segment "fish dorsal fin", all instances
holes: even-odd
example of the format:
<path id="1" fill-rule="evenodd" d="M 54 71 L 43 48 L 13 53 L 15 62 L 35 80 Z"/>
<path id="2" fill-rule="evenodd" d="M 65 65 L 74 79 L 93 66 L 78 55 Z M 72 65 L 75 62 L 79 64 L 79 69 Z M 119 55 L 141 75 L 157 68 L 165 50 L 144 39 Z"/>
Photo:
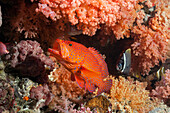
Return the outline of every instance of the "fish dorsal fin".
<path id="1" fill-rule="evenodd" d="M 101 66 L 102 72 L 103 73 L 102 76 L 104 77 L 108 76 L 109 72 L 108 74 L 108 70 L 106 62 L 105 63 L 104 59 L 100 53 L 92 47 L 89 47 L 88 49 L 95 57 L 98 61 L 99 65 Z"/>
<path id="2" fill-rule="evenodd" d="M 94 48 L 93 47 L 89 47 L 88 49 L 95 57 L 99 62 L 100 64 L 101 61 L 99 60 L 104 60 L 104 59 L 100 53 Z"/>

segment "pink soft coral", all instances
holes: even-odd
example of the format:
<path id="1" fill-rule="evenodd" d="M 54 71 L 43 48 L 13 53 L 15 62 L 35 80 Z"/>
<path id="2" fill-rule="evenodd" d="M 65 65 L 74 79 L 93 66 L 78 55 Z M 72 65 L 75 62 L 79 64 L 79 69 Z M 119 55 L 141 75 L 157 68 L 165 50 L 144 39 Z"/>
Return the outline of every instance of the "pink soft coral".
<path id="1" fill-rule="evenodd" d="M 131 37 L 134 38 L 134 43 L 131 45 L 132 47 L 133 52 L 132 57 L 132 71 L 135 72 L 143 74 L 148 74 L 151 69 L 152 68 L 156 65 L 159 65 L 160 60 L 162 62 L 166 61 L 168 49 L 168 41 L 170 38 L 169 21 L 169 17 L 168 15 L 169 13 L 167 0 L 160 0 L 159 3 L 156 4 L 156 9 L 151 13 L 154 13 L 154 16 L 149 18 L 148 21 L 144 21 L 146 17 L 147 16 L 143 10 L 139 11 L 137 14 L 136 22 L 137 26 L 134 26 L 132 30 L 132 34 Z"/>
<path id="2" fill-rule="evenodd" d="M 114 33 L 118 39 L 124 35 L 130 36 L 129 35 L 129 30 L 133 25 L 133 23 L 136 17 L 136 11 L 137 11 L 139 7 L 138 6 L 139 0 L 90 0 L 63 0 L 65 1 L 59 0 L 39 0 L 38 7 L 36 10 L 37 12 L 41 12 L 48 18 L 50 18 L 55 21 L 59 21 L 60 27 L 64 29 L 65 23 L 71 23 L 71 25 L 76 25 L 78 29 L 83 31 L 83 34 L 86 34 L 91 36 L 95 34 L 97 30 L 97 29 L 101 29 L 101 25 L 104 25 L 103 29 L 105 32 L 105 34 L 110 34 L 110 32 L 114 32 Z M 35 0 L 31 0 L 32 2 Z M 142 0 L 140 0 L 140 1 L 144 1 Z"/>
<path id="3" fill-rule="evenodd" d="M 133 54 L 132 63 L 132 68 L 133 72 L 137 71 L 142 73 L 143 74 L 148 74 L 151 69 L 149 68 L 153 68 L 155 65 L 159 65 L 159 61 L 160 61 L 164 62 L 166 58 L 167 48 L 167 43 L 168 45 L 167 38 L 168 37 L 164 37 L 160 32 L 156 32 L 147 27 L 142 25 L 140 28 L 134 27 L 133 33 L 134 32 L 137 34 L 134 37 L 135 42 L 132 45 Z"/>
<path id="4" fill-rule="evenodd" d="M 165 76 L 162 76 L 162 80 L 156 83 L 156 87 L 154 91 L 153 89 L 151 93 L 150 96 L 155 97 L 156 97 L 162 100 L 169 106 L 170 106 L 170 70 L 168 70 L 170 69 L 166 70 Z"/>

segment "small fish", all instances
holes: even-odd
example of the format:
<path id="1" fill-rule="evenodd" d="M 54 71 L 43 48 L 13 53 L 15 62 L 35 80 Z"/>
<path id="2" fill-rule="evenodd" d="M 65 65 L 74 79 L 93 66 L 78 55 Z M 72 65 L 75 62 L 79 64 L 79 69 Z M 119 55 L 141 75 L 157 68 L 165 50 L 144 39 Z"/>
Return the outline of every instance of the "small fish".
<path id="1" fill-rule="evenodd" d="M 116 67 L 117 70 L 124 74 L 128 74 L 127 75 L 130 73 L 131 63 L 131 49 L 127 49 L 123 54 Z"/>
<path id="2" fill-rule="evenodd" d="M 82 88 L 84 88 L 90 92 L 94 92 L 98 87 L 98 91 L 97 93 L 98 95 L 102 93 L 103 92 L 108 92 L 110 89 L 113 81 L 109 80 L 104 81 L 105 78 L 109 75 L 107 65 L 103 59 L 101 54 L 100 54 L 93 48 L 88 48 L 83 45 L 82 44 L 71 41 L 66 41 L 58 39 L 54 42 L 53 49 L 49 48 L 48 50 L 52 56 L 56 57 L 57 60 L 62 64 L 71 72 L 79 86 Z"/>
<path id="3" fill-rule="evenodd" d="M 6 54 L 10 53 L 9 52 L 7 49 L 5 44 L 1 42 L 0 43 L 0 56 Z"/>
<path id="4" fill-rule="evenodd" d="M 162 65 L 159 70 L 158 68 L 158 70 L 155 74 L 158 80 L 161 80 L 162 76 L 166 75 L 165 74 L 165 69 Z"/>

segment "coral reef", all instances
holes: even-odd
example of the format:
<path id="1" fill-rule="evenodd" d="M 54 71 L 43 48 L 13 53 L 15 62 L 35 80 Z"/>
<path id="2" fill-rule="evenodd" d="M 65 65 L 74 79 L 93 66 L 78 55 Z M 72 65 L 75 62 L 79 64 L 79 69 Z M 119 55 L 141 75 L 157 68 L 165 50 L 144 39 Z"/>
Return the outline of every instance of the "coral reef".
<path id="1" fill-rule="evenodd" d="M 95 110 L 91 111 L 89 107 L 86 108 L 86 106 L 85 108 L 83 104 L 81 105 L 82 106 L 76 109 L 74 109 L 75 105 L 74 103 L 73 103 L 63 96 L 61 96 L 60 100 L 58 100 L 62 105 L 63 106 L 59 105 L 61 106 L 55 106 L 55 110 L 56 110 L 61 113 L 97 113 L 97 111 Z"/>
<path id="2" fill-rule="evenodd" d="M 165 101 L 163 102 L 169 106 L 170 106 L 170 71 L 168 68 L 168 71 L 167 69 L 164 77 L 163 75 L 161 81 L 158 81 L 156 84 L 156 88 L 152 90 L 152 92 L 150 94 L 151 97 L 155 97 L 159 99 Z"/>
<path id="3" fill-rule="evenodd" d="M 62 2 L 58 0 L 30 0 L 24 1 L 17 1 L 17 3 L 11 6 L 16 9 L 16 15 L 12 15 L 12 19 L 5 19 L 5 23 L 9 22 L 12 28 L 8 28 L 8 29 L 19 31 L 13 40 L 23 38 L 23 34 L 25 38 L 33 37 L 41 43 L 42 47 L 46 48 L 53 42 L 56 37 L 58 38 L 67 39 L 71 35 L 78 35 L 82 32 L 91 36 L 96 34 L 97 29 L 100 33 L 99 35 L 102 45 L 105 45 L 108 41 L 113 42 L 113 40 L 118 39 L 125 37 L 129 37 L 134 38 L 134 44 L 132 44 L 134 60 L 132 62 L 132 71 L 139 71 L 139 73 L 146 74 L 150 71 L 150 68 L 153 68 L 156 63 L 157 66 L 159 61 L 164 61 L 165 57 L 164 55 L 166 51 L 167 40 L 169 36 L 169 23 L 169 13 L 167 0 L 155 1 L 133 0 L 123 1 L 107 1 L 109 0 L 101 1 L 85 1 L 87 0 L 79 1 L 68 1 Z M 156 48 L 161 48 L 162 52 L 160 50 L 157 54 L 153 51 L 158 49 Z M 159 42 L 155 40 L 162 39 L 158 37 L 165 37 Z M 1 27 L 6 30 L 6 24 Z M 6 36 L 11 33 L 6 33 L 8 34 L 3 36 L 8 37 L 14 37 L 12 36 Z M 149 49 L 150 44 L 155 46 Z M 134 62 L 139 59 L 138 63 Z M 149 41 L 153 40 L 153 44 Z M 148 30 L 145 33 L 144 29 Z M 40 11 L 42 13 L 36 13 Z M 4 16 L 9 16 L 8 14 Z M 65 32 L 61 31 L 64 30 Z"/>
<path id="4" fill-rule="evenodd" d="M 28 40 L 26 41 L 22 41 L 18 43 L 15 47 L 12 47 L 10 54 L 6 56 L 6 59 L 9 60 L 11 66 L 16 69 L 19 70 L 22 75 L 23 76 L 36 77 L 42 75 L 40 76 L 45 76 L 47 73 L 46 68 L 47 66 L 49 70 L 51 70 L 55 67 L 53 67 L 53 63 L 51 59 L 44 54 L 42 49 L 41 48 L 39 43 L 35 41 Z"/>
<path id="5" fill-rule="evenodd" d="M 35 12 L 35 10 L 38 6 L 38 4 L 36 3 L 32 3 L 28 0 L 16 0 L 14 3 L 12 0 L 8 0 L 9 2 L 1 0 L 3 6 L 2 9 L 2 18 L 6 18 L 8 19 L 4 19 L 3 22 L 5 24 L 2 24 L 1 29 L 4 29 L 0 31 L 2 36 L 1 35 L 0 39 L 7 41 L 15 41 L 19 42 L 21 40 L 26 38 L 28 39 L 29 38 L 33 39 L 38 40 L 39 43 L 41 43 L 41 47 L 45 48 L 46 49 L 51 45 L 56 38 L 57 37 L 63 38 L 65 32 L 63 32 L 59 30 L 57 30 L 57 27 L 58 23 L 54 22 L 52 22 L 45 17 L 44 16 L 43 14 L 39 14 Z"/>
<path id="6" fill-rule="evenodd" d="M 126 80 L 126 79 L 120 76 L 119 79 L 115 79 L 114 77 L 109 78 L 113 81 L 112 87 L 108 96 L 109 99 L 112 105 L 112 109 L 113 111 L 120 110 L 124 112 L 133 112 L 138 111 L 139 113 L 148 112 L 154 108 L 153 102 L 150 99 L 149 95 L 149 91 L 145 90 L 145 89 L 147 85 L 143 83 L 137 82 L 139 81 L 135 81 L 132 79 Z"/>
<path id="7" fill-rule="evenodd" d="M 41 112 L 40 108 L 42 108 L 45 104 L 44 105 L 45 101 L 48 105 L 48 100 L 50 100 L 50 96 L 49 98 L 45 98 L 49 95 L 48 90 L 49 92 L 48 87 L 48 86 L 43 85 L 45 86 L 43 92 L 42 90 L 38 91 L 37 93 L 36 90 L 42 89 L 44 88 L 39 88 L 41 86 L 37 84 L 39 83 L 36 83 L 31 80 L 27 78 L 23 78 L 21 79 L 18 77 L 15 78 L 11 79 L 10 77 L 10 83 L 14 88 L 15 98 L 14 107 L 13 105 L 13 110 L 18 113 L 29 112 L 37 112 L 35 113 Z M 37 100 L 36 96 L 38 95 L 34 95 L 35 93 L 35 92 L 40 95 L 41 96 L 42 94 L 44 99 Z M 39 87 L 38 88 L 36 89 L 35 87 Z M 46 93 L 47 95 L 44 94 Z"/>
<path id="8" fill-rule="evenodd" d="M 32 113 L 56 112 L 63 113 L 107 113 L 117 112 L 144 113 L 153 113 L 157 112 L 166 113 L 170 112 L 170 85 L 170 69 L 170 58 L 170 15 L 169 0 L 14 0 L 0 0 L 0 41 L 6 45 L 0 45 L 0 52 L 9 51 L 9 53 L 0 56 L 0 112 L 23 113 L 29 112 Z M 55 39 L 71 40 L 82 44 L 88 47 L 93 47 L 100 51 L 105 57 L 109 72 L 110 77 L 103 80 L 112 80 L 112 87 L 108 94 L 104 93 L 97 96 L 93 93 L 88 93 L 85 88 L 80 88 L 77 83 L 72 77 L 72 73 L 62 65 L 53 57 L 48 54 L 47 49 L 52 47 Z M 130 62 L 131 68 L 127 74 L 118 72 L 116 67 L 121 58 L 121 65 L 126 68 L 125 63 Z M 122 56 L 128 48 L 131 50 L 131 60 L 126 58 L 122 60 Z M 129 75 L 135 79 L 128 78 Z M 164 75 L 164 69 L 166 69 L 166 73 Z"/>
<path id="9" fill-rule="evenodd" d="M 31 80 L 27 78 L 23 78 L 21 79 L 18 77 L 12 79 L 14 79 L 13 81 L 10 77 L 10 84 L 14 87 L 15 91 L 15 96 L 21 99 L 23 99 L 25 97 L 29 97 L 31 88 L 33 87 L 37 87 L 38 85 L 38 83 L 36 83 Z"/>
<path id="10" fill-rule="evenodd" d="M 99 1 L 95 0 L 91 1 L 84 0 L 80 1 L 81 0 L 73 1 L 68 1 L 68 0 L 61 2 L 63 1 L 58 0 L 52 1 L 54 0 L 39 0 L 38 7 L 35 12 L 41 12 L 47 17 L 45 18 L 50 18 L 54 21 L 56 21 L 60 23 L 57 27 L 63 30 L 68 26 L 65 26 L 66 23 L 71 23 L 71 25 L 76 25 L 77 29 L 83 31 L 83 34 L 86 34 L 90 36 L 95 35 L 96 31 L 102 27 L 105 34 L 110 34 L 110 32 L 114 32 L 114 35 L 115 33 L 117 39 L 123 38 L 123 35 L 129 36 L 129 30 L 133 25 L 133 23 L 136 17 L 136 11 L 140 8 L 138 4 L 140 2 L 136 0 L 132 0 L 124 1 L 126 0 L 118 1 L 111 1 L 107 0 L 103 1 Z M 38 0 L 31 0 L 32 2 Z M 140 0 L 141 3 L 144 0 Z"/>

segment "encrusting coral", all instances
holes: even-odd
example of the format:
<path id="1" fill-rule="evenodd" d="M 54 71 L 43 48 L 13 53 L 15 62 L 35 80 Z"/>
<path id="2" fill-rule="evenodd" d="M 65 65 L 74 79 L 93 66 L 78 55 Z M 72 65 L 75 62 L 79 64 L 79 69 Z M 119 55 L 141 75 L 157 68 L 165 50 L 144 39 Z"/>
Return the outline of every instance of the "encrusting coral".
<path id="1" fill-rule="evenodd" d="M 167 69 L 164 77 L 163 75 L 161 81 L 158 81 L 156 84 L 156 88 L 152 90 L 152 92 L 150 94 L 151 97 L 155 97 L 159 99 L 165 101 L 163 102 L 169 106 L 170 106 L 170 71 L 168 68 L 168 71 Z"/>
<path id="2" fill-rule="evenodd" d="M 149 95 L 149 91 L 145 90 L 146 86 L 147 85 L 141 82 L 135 81 L 133 79 L 129 78 L 129 80 L 127 80 L 124 78 L 120 76 L 119 79 L 115 79 L 114 77 L 109 78 L 113 81 L 112 87 L 108 96 L 109 99 L 112 105 L 112 110 L 121 110 L 125 112 L 133 112 L 138 111 L 140 113 L 147 112 L 153 109 L 154 107 L 151 100 L 150 99 Z"/>
<path id="3" fill-rule="evenodd" d="M 2 60 L 1 61 L 1 56 L 0 58 L 0 79 L 2 80 L 6 80 L 6 79 L 5 66 Z"/>
<path id="4" fill-rule="evenodd" d="M 158 107 L 154 107 L 156 108 L 148 112 L 151 113 L 169 113 L 170 109 L 170 107 L 169 107 L 161 102 L 161 104 L 158 100 L 158 104 L 157 102 L 154 104 L 157 104 L 156 106 Z"/>
<path id="5" fill-rule="evenodd" d="M 54 68 L 53 61 L 43 53 L 43 50 L 41 48 L 39 43 L 35 41 L 28 40 L 26 41 L 21 41 L 15 46 L 11 48 L 11 52 L 6 57 L 7 60 L 9 60 L 10 65 L 14 68 L 18 70 L 22 75 L 23 76 L 35 77 L 39 75 L 44 76 L 47 74 L 46 68 L 47 66 L 49 70 L 52 70 Z"/>

